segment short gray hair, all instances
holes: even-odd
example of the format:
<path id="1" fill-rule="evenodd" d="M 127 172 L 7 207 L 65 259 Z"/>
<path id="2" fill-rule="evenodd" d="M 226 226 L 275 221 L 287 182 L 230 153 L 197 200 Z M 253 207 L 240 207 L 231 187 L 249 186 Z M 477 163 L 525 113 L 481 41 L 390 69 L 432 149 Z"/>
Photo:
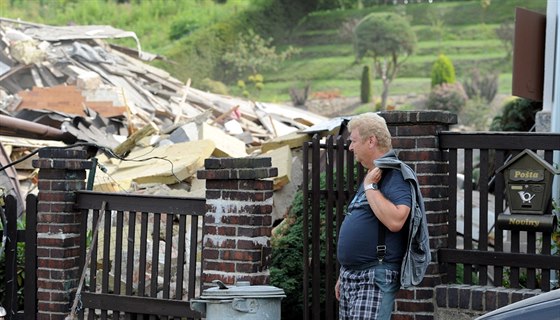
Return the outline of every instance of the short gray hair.
<path id="1" fill-rule="evenodd" d="M 348 126 L 349 131 L 357 130 L 359 134 L 362 139 L 366 139 L 374 135 L 378 141 L 380 148 L 386 151 L 390 150 L 392 147 L 391 139 L 391 135 L 388 129 L 385 119 L 376 113 L 372 112 L 369 112 L 361 114 L 355 116 L 349 121 Z"/>

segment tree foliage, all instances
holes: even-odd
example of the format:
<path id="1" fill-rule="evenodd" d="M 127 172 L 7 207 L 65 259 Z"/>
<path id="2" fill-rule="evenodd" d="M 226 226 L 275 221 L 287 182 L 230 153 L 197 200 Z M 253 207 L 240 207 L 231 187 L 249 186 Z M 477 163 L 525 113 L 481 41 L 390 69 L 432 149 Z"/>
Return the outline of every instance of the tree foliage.
<path id="1" fill-rule="evenodd" d="M 372 101 L 372 89 L 371 74 L 369 66 L 365 65 L 362 70 L 361 87 L 360 95 L 362 104 L 363 103 L 367 103 Z"/>
<path id="2" fill-rule="evenodd" d="M 495 30 L 496 35 L 500 40 L 506 52 L 506 58 L 507 60 L 511 59 L 513 52 L 513 48 L 514 34 L 515 30 L 514 28 L 514 24 L 510 22 L 504 22 L 497 28 Z"/>
<path id="3" fill-rule="evenodd" d="M 450 84 L 455 83 L 456 79 L 455 70 L 454 66 L 451 60 L 444 54 L 440 54 L 434 63 L 432 67 L 431 74 L 431 85 L 432 87 L 446 83 Z"/>
<path id="4" fill-rule="evenodd" d="M 383 89 L 381 99 L 381 108 L 385 109 L 390 84 L 396 76 L 400 67 L 415 50 L 417 40 L 416 36 L 407 19 L 403 16 L 392 13 L 372 13 L 361 20 L 354 29 L 354 50 L 357 62 L 365 57 L 369 57 L 373 58 L 375 74 L 380 76 L 383 84 Z"/>
<path id="5" fill-rule="evenodd" d="M 255 75 L 267 70 L 277 70 L 279 64 L 290 57 L 290 56 L 299 52 L 299 50 L 290 46 L 282 52 L 277 53 L 276 47 L 272 45 L 273 39 L 271 38 L 265 39 L 258 35 L 251 28 L 245 33 L 240 33 L 233 47 L 224 54 L 223 59 L 226 64 L 234 69 L 238 76 L 243 77 L 248 74 Z"/>

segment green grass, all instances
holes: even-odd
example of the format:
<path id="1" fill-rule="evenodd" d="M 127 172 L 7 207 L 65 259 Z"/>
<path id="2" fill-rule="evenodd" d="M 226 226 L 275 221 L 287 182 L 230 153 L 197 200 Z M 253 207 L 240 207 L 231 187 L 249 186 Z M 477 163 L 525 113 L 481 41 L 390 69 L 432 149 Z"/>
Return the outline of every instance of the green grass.
<path id="1" fill-rule="evenodd" d="M 341 97 L 355 97 L 360 95 L 360 85 L 359 81 L 351 80 L 329 79 L 314 79 L 309 81 L 295 81 L 267 82 L 264 89 L 258 97 L 261 100 L 275 102 L 290 101 L 289 92 L 290 88 L 303 88 L 309 83 L 313 94 L 323 92 L 339 93 Z M 429 91 L 431 80 L 428 78 L 399 78 L 394 81 L 391 92 L 395 95 L 411 95 L 422 94 Z M 373 81 L 374 95 L 378 97 L 382 89 L 382 85 L 380 80 Z"/>
<path id="2" fill-rule="evenodd" d="M 218 5 L 212 0 L 189 0 L 173 1 L 161 0 L 131 1 L 119 5 L 116 1 L 98 0 L 84 0 L 80 1 L 68 0 L 0 0 L 0 16 L 15 19 L 20 18 L 25 21 L 55 25 L 67 25 L 71 23 L 86 25 L 108 25 L 137 33 L 143 49 L 156 53 L 163 54 L 170 41 L 168 37 L 172 24 L 178 23 L 187 18 L 200 26 L 209 25 L 233 17 L 237 13 L 251 7 L 252 1 L 228 1 L 224 4 Z M 116 41 L 117 43 L 135 46 L 132 41 Z"/>
<path id="3" fill-rule="evenodd" d="M 311 84 L 312 92 L 323 91 L 339 91 L 342 96 L 358 96 L 361 71 L 364 64 L 371 64 L 372 60 L 364 60 L 355 64 L 352 44 L 350 40 L 341 38 L 339 30 L 343 23 L 352 19 L 358 19 L 374 11 L 388 11 L 406 13 L 411 19 L 411 24 L 417 35 L 418 40 L 416 52 L 406 60 L 390 87 L 389 95 L 405 95 L 409 93 L 428 94 L 430 90 L 430 78 L 432 64 L 441 52 L 450 58 L 455 67 L 457 79 L 460 83 L 468 78 L 475 67 L 485 73 L 493 72 L 500 73 L 498 93 L 503 94 L 511 94 L 511 83 L 512 61 L 506 59 L 507 53 L 503 44 L 498 38 L 495 31 L 502 23 L 513 23 L 515 7 L 522 7 L 537 11 L 544 12 L 546 8 L 546 0 L 525 1 L 519 0 L 497 0 L 492 2 L 487 11 L 483 12 L 479 1 L 467 1 L 412 4 L 405 6 L 380 6 L 363 10 L 329 11 L 313 13 L 301 22 L 289 38 L 291 44 L 301 49 L 299 54 L 280 65 L 278 70 L 263 73 L 265 81 L 265 87 L 259 98 L 289 101 L 289 89 L 293 87 L 301 88 L 307 83 Z M 374 80 L 374 97 L 379 97 L 381 90 L 380 80 Z"/>
<path id="4" fill-rule="evenodd" d="M 389 95 L 429 94 L 431 66 L 440 52 L 452 59 L 458 81 L 463 81 L 475 67 L 485 72 L 496 72 L 500 74 L 499 94 L 511 94 L 511 82 L 512 62 L 505 59 L 507 53 L 494 31 L 503 23 L 513 23 L 515 8 L 521 7 L 540 12 L 546 12 L 546 0 L 493 0 L 486 12 L 481 8 L 479 0 L 465 1 L 442 1 L 416 3 L 412 1 L 407 5 L 383 5 L 362 9 L 336 10 L 313 12 L 299 22 L 294 29 L 283 35 L 276 45 L 280 52 L 288 46 L 300 48 L 301 52 L 278 66 L 277 70 L 262 72 L 265 80 L 265 86 L 258 99 L 278 102 L 290 100 L 289 89 L 311 84 L 312 92 L 325 91 L 338 91 L 342 96 L 354 97 L 359 95 L 359 83 L 363 64 L 371 64 L 371 59 L 355 63 L 351 40 L 341 37 L 340 30 L 343 23 L 361 18 L 372 12 L 388 11 L 406 14 L 409 18 L 418 40 L 416 51 L 401 68 L 390 88 Z M 189 44 L 194 39 L 189 36 L 173 41 L 168 38 L 174 24 L 190 21 L 201 27 L 221 21 L 234 19 L 240 12 L 257 9 L 259 1 L 229 1 L 218 6 L 213 0 L 193 0 L 171 1 L 155 0 L 118 4 L 114 1 L 98 0 L 79 1 L 67 0 L 48 1 L 30 0 L 0 0 L 0 10 L 3 16 L 27 21 L 57 25 L 65 25 L 69 23 L 111 25 L 121 29 L 133 31 L 139 36 L 143 49 L 164 55 L 179 65 L 188 63 L 185 53 L 190 49 L 202 52 L 205 60 L 195 62 L 196 68 L 165 67 L 171 74 L 184 81 L 205 71 L 220 61 L 210 59 L 212 47 L 204 43 Z M 381 83 L 377 78 L 374 82 L 374 94 L 376 100 L 381 92 Z M 212 42 L 216 37 L 198 36 L 199 41 Z M 234 80 L 229 85 L 232 94 L 237 94 Z M 124 45 L 135 46 L 131 40 L 124 40 Z M 155 62 L 161 67 L 162 62 Z"/>

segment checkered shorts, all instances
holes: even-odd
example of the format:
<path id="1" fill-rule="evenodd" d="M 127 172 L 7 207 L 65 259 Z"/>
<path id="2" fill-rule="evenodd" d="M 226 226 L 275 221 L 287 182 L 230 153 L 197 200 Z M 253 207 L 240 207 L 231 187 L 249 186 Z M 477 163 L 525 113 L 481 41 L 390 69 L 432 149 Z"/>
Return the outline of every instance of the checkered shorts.
<path id="1" fill-rule="evenodd" d="M 399 281 L 399 272 L 384 268 L 383 266 L 378 266 L 362 270 L 350 270 L 342 267 L 340 274 L 340 291 L 339 320 L 357 320 L 390 319 L 394 297 L 400 286 Z"/>

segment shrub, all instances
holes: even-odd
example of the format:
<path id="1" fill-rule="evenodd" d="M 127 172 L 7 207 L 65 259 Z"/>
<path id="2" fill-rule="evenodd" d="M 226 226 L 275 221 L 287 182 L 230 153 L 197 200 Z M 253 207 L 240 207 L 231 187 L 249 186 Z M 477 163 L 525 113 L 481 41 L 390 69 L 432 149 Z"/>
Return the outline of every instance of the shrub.
<path id="1" fill-rule="evenodd" d="M 478 97 L 474 97 L 467 101 L 465 106 L 462 111 L 459 115 L 459 123 L 473 127 L 475 130 L 480 131 L 488 130 L 490 125 L 491 119 L 488 115 L 488 111 L 489 107 L 487 103 L 482 98 Z"/>
<path id="2" fill-rule="evenodd" d="M 522 98 L 515 98 L 515 99 L 508 101 L 504 104 L 502 114 L 494 117 L 490 129 L 493 131 L 530 131 L 535 123 L 535 114 L 542 109 L 542 102 L 540 102 Z"/>
<path id="3" fill-rule="evenodd" d="M 199 27 L 198 23 L 192 19 L 182 17 L 177 19 L 172 22 L 170 26 L 169 39 L 172 40 L 177 40 L 183 37 L 188 35 Z"/>
<path id="4" fill-rule="evenodd" d="M 292 103 L 295 106 L 304 106 L 309 96 L 310 91 L 311 87 L 308 83 L 303 89 L 297 88 L 290 88 L 290 95 Z"/>
<path id="5" fill-rule="evenodd" d="M 281 314 L 283 319 L 299 319 L 303 318 L 303 296 L 302 292 L 303 276 L 303 216 L 303 196 L 301 192 L 296 195 L 289 214 L 280 225 L 276 228 L 271 240 L 272 248 L 272 261 L 270 271 L 272 285 L 282 288 L 286 294 L 286 298 L 282 300 Z"/>
<path id="6" fill-rule="evenodd" d="M 24 301 L 25 263 L 25 242 L 17 242 L 16 275 L 16 279 L 18 288 L 17 291 L 17 305 L 19 310 L 23 310 L 24 305 Z M 6 256 L 4 250 L 6 249 L 3 247 L 0 248 L 0 306 L 4 304 L 7 294 L 6 290 L 9 289 L 5 286 L 7 278 L 6 267 Z M 17 221 L 17 229 L 21 230 L 25 229 L 25 218 Z M 3 221 L 0 225 L 0 229 L 5 230 Z"/>
<path id="7" fill-rule="evenodd" d="M 275 229 L 271 239 L 272 251 L 272 255 L 270 272 L 272 285 L 283 289 L 287 297 L 281 300 L 281 311 L 282 319 L 303 319 L 304 312 L 303 305 L 304 298 L 303 291 L 303 250 L 304 246 L 303 236 L 304 232 L 303 223 L 303 207 L 305 199 L 302 192 L 298 192 L 295 197 L 290 211 L 282 223 Z M 327 231 L 325 219 L 326 219 L 326 212 L 325 201 L 320 201 L 321 234 L 321 243 L 326 243 L 326 237 Z M 321 287 L 325 287 L 326 274 L 324 269 L 326 265 L 326 250 L 325 246 L 321 246 L 320 259 L 320 263 L 322 271 L 320 277 Z M 325 291 L 321 290 L 320 295 L 321 313 L 324 314 L 325 300 Z M 320 180 L 321 188 L 326 188 L 326 175 L 322 172 Z M 308 216 L 309 222 L 310 225 L 312 216 Z"/>
<path id="8" fill-rule="evenodd" d="M 488 104 L 493 100 L 496 95 L 498 91 L 498 73 L 486 73 L 485 75 L 481 75 L 480 71 L 476 68 L 471 71 L 470 77 L 464 81 L 464 88 L 467 96 L 471 99 L 479 98 L 485 100 Z"/>
<path id="9" fill-rule="evenodd" d="M 426 103 L 426 108 L 431 109 L 449 111 L 457 113 L 461 112 L 466 103 L 468 98 L 461 84 L 459 83 L 450 84 L 448 83 L 444 83 L 435 86 L 430 93 L 428 99 Z"/>
<path id="10" fill-rule="evenodd" d="M 202 80 L 198 86 L 199 89 L 204 91 L 208 91 L 214 93 L 224 95 L 229 95 L 227 86 L 223 83 L 219 81 L 212 80 L 208 78 L 206 78 Z"/>
<path id="11" fill-rule="evenodd" d="M 360 91 L 361 103 L 366 103 L 371 102 L 372 98 L 372 90 L 371 75 L 369 66 L 365 65 L 363 68 L 361 80 L 361 89 Z"/>
<path id="12" fill-rule="evenodd" d="M 440 54 L 434 63 L 432 67 L 431 74 L 431 86 L 434 87 L 446 83 L 450 84 L 455 83 L 456 79 L 455 74 L 455 69 L 450 59 L 446 56 L 444 54 Z"/>

